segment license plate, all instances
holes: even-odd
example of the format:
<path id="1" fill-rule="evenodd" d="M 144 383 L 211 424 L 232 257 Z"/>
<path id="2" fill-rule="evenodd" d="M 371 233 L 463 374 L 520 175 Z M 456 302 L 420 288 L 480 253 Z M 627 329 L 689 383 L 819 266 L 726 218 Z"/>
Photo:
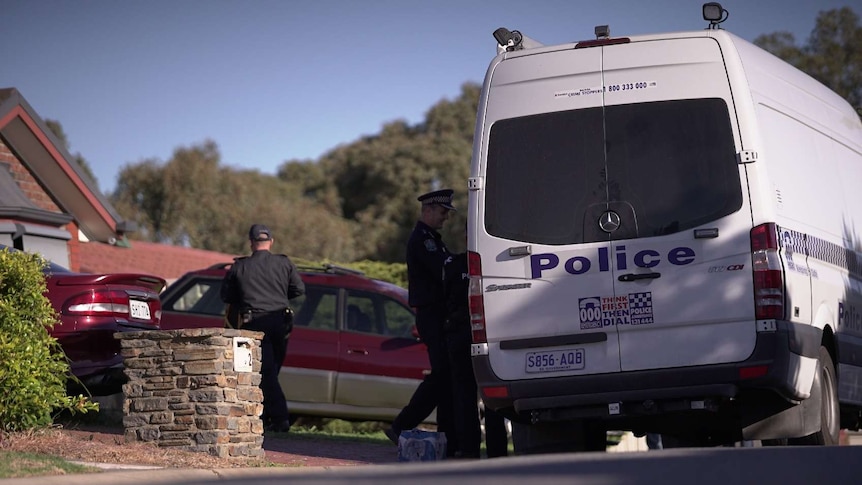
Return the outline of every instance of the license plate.
<path id="1" fill-rule="evenodd" d="M 143 320 L 150 320 L 151 318 L 150 310 L 148 305 L 146 302 L 135 300 L 130 300 L 130 313 L 131 317 L 136 319 Z"/>
<path id="2" fill-rule="evenodd" d="M 585 356 L 584 349 L 573 349 L 542 352 L 528 352 L 526 355 L 526 373 L 537 373 L 563 371 L 583 369 L 585 366 Z"/>

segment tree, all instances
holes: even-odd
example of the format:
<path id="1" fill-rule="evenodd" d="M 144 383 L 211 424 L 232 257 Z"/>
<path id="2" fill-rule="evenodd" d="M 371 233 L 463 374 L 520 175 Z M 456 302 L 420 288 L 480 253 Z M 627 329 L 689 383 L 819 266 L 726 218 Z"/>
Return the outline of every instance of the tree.
<path id="1" fill-rule="evenodd" d="M 480 89 L 476 84 L 468 83 L 462 86 L 460 96 L 453 101 L 441 100 L 429 110 L 424 123 L 412 127 L 402 120 L 387 123 L 378 135 L 365 137 L 353 143 L 339 147 L 323 156 L 319 163 L 325 173 L 330 174 L 340 197 L 343 216 L 356 222 L 361 231 L 355 237 L 359 258 L 393 262 L 403 262 L 406 242 L 418 216 L 419 206 L 416 197 L 424 192 L 450 186 L 456 190 L 456 206 L 466 207 L 466 183 L 472 151 L 472 141 Z M 444 238 L 454 251 L 464 250 L 464 211 L 458 211 L 443 231 Z"/>
<path id="2" fill-rule="evenodd" d="M 287 183 L 297 186 L 303 197 L 321 204 L 335 215 L 341 217 L 341 203 L 337 188 L 330 177 L 324 172 L 322 165 L 313 160 L 289 160 L 281 165 L 277 172 L 277 177 Z"/>
<path id="3" fill-rule="evenodd" d="M 110 200 L 119 213 L 124 215 L 125 219 L 136 221 L 139 227 L 139 231 L 129 236 L 141 239 L 158 242 L 168 242 L 177 223 L 178 213 L 175 205 L 163 182 L 161 162 L 155 159 L 148 159 L 135 164 L 126 165 L 120 172 L 114 193 L 110 196 Z"/>
<path id="4" fill-rule="evenodd" d="M 466 185 L 472 151 L 472 141 L 480 90 L 478 84 L 463 84 L 458 99 L 440 101 L 429 110 L 423 123 L 413 126 L 402 120 L 387 123 L 379 133 L 333 149 L 318 160 L 290 160 L 282 164 L 274 177 L 251 170 L 238 170 L 221 165 L 218 148 L 213 141 L 186 148 L 178 148 L 167 163 L 149 159 L 123 168 L 111 201 L 124 217 L 138 222 L 141 231 L 130 237 L 242 255 L 248 251 L 246 231 L 252 222 L 269 225 L 279 245 L 278 250 L 303 259 L 349 262 L 363 260 L 403 262 L 406 241 L 419 213 L 418 194 L 448 186 L 456 190 L 455 206 L 466 209 Z M 465 246 L 464 229 L 466 210 L 456 212 L 443 231 L 444 238 L 452 250 L 463 251 Z"/>
<path id="5" fill-rule="evenodd" d="M 303 197 L 299 186 L 253 170 L 238 170 L 221 166 L 219 149 L 212 140 L 208 140 L 197 146 L 176 148 L 170 161 L 146 160 L 123 168 L 118 178 L 118 185 L 110 200 L 124 217 L 137 222 L 140 229 L 133 238 L 241 255 L 248 251 L 247 230 L 252 223 L 268 224 L 279 242 L 279 251 L 309 259 L 333 259 L 351 262 L 355 257 L 352 235 L 354 231 L 352 223 L 335 215 L 324 205 Z"/>
<path id="6" fill-rule="evenodd" d="M 779 32 L 760 36 L 755 39 L 755 44 L 769 51 L 813 77 L 846 99 L 862 116 L 862 27 L 859 23 L 859 18 L 850 7 L 819 12 L 816 24 L 806 44 L 801 47 L 796 47 L 794 36 L 786 32 Z"/>

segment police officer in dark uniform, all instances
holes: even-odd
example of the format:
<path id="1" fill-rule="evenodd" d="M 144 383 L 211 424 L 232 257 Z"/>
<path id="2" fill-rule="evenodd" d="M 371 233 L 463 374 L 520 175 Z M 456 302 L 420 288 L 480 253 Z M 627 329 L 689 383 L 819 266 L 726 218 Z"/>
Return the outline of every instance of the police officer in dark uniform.
<path id="1" fill-rule="evenodd" d="M 473 370 L 471 352 L 472 336 L 468 298 L 469 279 L 467 252 L 451 256 L 444 266 L 444 285 L 446 293 L 447 313 L 444 328 L 453 387 L 454 421 L 459 447 L 455 455 L 464 458 L 479 458 L 481 442 L 481 427 L 479 415 L 477 382 Z M 485 408 L 485 435 L 487 458 L 507 456 L 508 438 L 504 417 L 489 408 Z"/>
<path id="2" fill-rule="evenodd" d="M 267 430 L 278 432 L 288 432 L 290 425 L 287 404 L 278 380 L 278 376 L 285 357 L 288 336 L 292 328 L 292 314 L 289 304 L 289 300 L 305 294 L 305 287 L 295 266 L 287 256 L 270 252 L 273 240 L 270 230 L 264 225 L 256 224 L 251 226 L 249 236 L 252 255 L 245 257 L 237 258 L 224 278 L 221 289 L 221 298 L 228 306 L 228 322 L 235 328 L 262 332 L 261 351 L 261 388 L 264 398 L 262 419 Z"/>
<path id="3" fill-rule="evenodd" d="M 416 323 L 418 332 L 428 351 L 431 371 L 420 384 L 408 404 L 402 410 L 385 433 L 396 444 L 401 431 L 416 428 L 436 407 L 438 430 L 447 434 L 447 454 L 451 456 L 458 450 L 457 436 L 454 432 L 453 415 L 452 388 L 443 324 L 446 316 L 446 300 L 443 284 L 443 265 L 451 255 L 438 232 L 448 218 L 449 212 L 455 209 L 452 205 L 454 191 L 449 188 L 428 193 L 417 198 L 422 204 L 420 217 L 408 241 L 406 257 L 408 277 L 409 304 L 416 309 Z"/>

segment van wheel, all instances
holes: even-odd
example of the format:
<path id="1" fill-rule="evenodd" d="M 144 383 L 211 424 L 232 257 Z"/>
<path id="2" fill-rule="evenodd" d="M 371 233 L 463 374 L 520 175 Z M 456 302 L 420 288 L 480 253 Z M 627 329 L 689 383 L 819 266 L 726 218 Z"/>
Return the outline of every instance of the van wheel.
<path id="1" fill-rule="evenodd" d="M 833 362 L 831 356 L 826 347 L 820 346 L 818 362 L 818 371 L 815 375 L 811 398 L 820 399 L 820 431 L 804 437 L 788 439 L 788 444 L 795 445 L 825 445 L 830 446 L 839 444 L 839 425 L 840 413 L 837 392 L 837 380 Z"/>

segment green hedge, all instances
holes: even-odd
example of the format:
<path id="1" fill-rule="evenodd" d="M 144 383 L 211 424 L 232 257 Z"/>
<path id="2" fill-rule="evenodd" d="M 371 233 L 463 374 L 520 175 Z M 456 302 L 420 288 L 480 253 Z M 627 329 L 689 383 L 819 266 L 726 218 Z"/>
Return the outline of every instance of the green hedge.
<path id="1" fill-rule="evenodd" d="M 366 260 L 357 262 L 340 264 L 340 265 L 364 272 L 368 277 L 385 281 L 395 284 L 407 289 L 407 269 L 405 263 L 388 263 Z"/>
<path id="2" fill-rule="evenodd" d="M 406 263 L 388 263 L 376 261 L 366 260 L 348 263 L 344 263 L 326 260 L 322 261 L 312 261 L 299 258 L 290 258 L 297 266 L 320 267 L 330 264 L 361 271 L 367 276 L 371 278 L 389 282 L 407 289 L 407 272 Z"/>
<path id="3" fill-rule="evenodd" d="M 42 269 L 47 262 L 37 255 L 4 249 L 0 251 L 0 390 L 0 430 L 9 431 L 27 430 L 47 426 L 53 423 L 53 411 L 85 412 L 98 409 L 98 405 L 83 396 L 66 396 L 66 383 L 71 376 L 68 362 L 59 344 L 47 331 L 58 323 L 54 310 L 44 294 L 46 286 Z"/>

